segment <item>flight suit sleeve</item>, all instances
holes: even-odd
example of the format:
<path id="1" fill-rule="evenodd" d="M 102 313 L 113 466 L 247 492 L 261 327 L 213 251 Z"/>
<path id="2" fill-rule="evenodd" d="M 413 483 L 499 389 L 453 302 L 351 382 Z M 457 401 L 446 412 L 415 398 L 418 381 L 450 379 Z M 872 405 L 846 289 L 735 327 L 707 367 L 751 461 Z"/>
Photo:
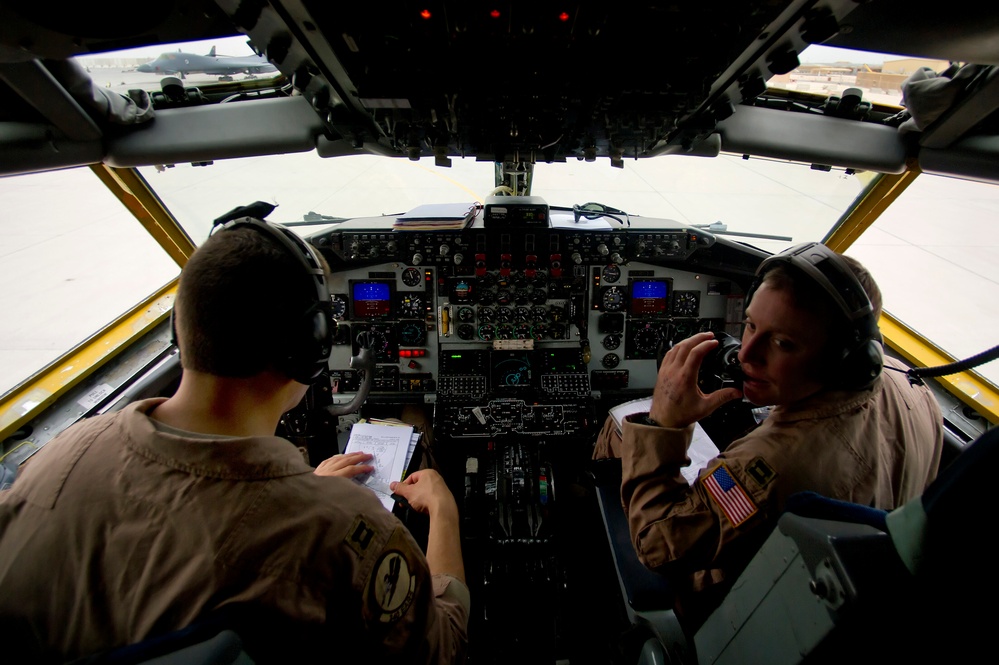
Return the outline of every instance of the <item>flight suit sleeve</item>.
<path id="1" fill-rule="evenodd" d="M 687 452 L 693 433 L 693 426 L 677 429 L 643 425 L 630 419 L 625 422 L 622 446 L 622 499 L 628 517 L 632 540 L 639 558 L 649 568 L 669 572 L 691 573 L 704 570 L 716 570 L 721 576 L 736 558 L 742 563 L 746 551 L 755 551 L 756 538 L 744 538 L 761 524 L 761 502 L 765 503 L 771 488 L 747 483 L 745 455 L 755 455 L 750 448 L 731 455 L 726 452 L 707 463 L 694 486 L 688 485 L 679 470 L 690 463 Z"/>
<path id="2" fill-rule="evenodd" d="M 469 611 L 468 589 L 461 581 L 446 575 L 431 575 L 424 555 L 410 534 L 400 526 L 389 537 L 375 559 L 363 584 L 362 613 L 366 628 L 384 648 L 386 659 L 408 663 L 459 663 L 465 660 L 467 645 L 467 627 Z"/>

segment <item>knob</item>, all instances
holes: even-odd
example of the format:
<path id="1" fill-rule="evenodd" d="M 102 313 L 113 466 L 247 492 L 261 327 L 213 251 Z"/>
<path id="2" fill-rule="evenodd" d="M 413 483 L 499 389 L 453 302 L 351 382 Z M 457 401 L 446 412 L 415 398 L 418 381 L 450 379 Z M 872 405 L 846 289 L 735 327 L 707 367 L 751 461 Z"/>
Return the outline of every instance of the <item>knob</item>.
<path id="1" fill-rule="evenodd" d="M 463 260 L 463 255 L 460 253 L 455 253 L 453 257 L 453 262 L 456 264 L 461 264 Z"/>
<path id="2" fill-rule="evenodd" d="M 395 252 L 397 248 L 397 243 L 394 241 L 389 241 L 386 246 L 387 251 L 391 252 Z"/>
<path id="3" fill-rule="evenodd" d="M 597 246 L 598 253 L 602 256 L 605 256 L 609 254 L 609 250 L 606 244 L 602 243 Z"/>
<path id="4" fill-rule="evenodd" d="M 671 242 L 671 249 L 674 251 L 679 251 L 681 248 L 680 243 L 675 240 Z"/>
<path id="5" fill-rule="evenodd" d="M 442 256 L 446 256 L 450 251 L 450 249 L 448 245 L 444 244 L 442 244 L 439 249 L 439 254 Z"/>
<path id="6" fill-rule="evenodd" d="M 620 264 L 624 262 L 623 259 L 619 253 L 616 252 L 611 255 L 611 261 L 615 264 Z"/>
<path id="7" fill-rule="evenodd" d="M 640 254 L 644 251 L 646 247 L 646 243 L 643 241 L 639 241 L 636 246 L 636 250 L 638 254 Z"/>
<path id="8" fill-rule="evenodd" d="M 582 263 L 582 257 L 580 253 L 578 252 L 574 252 L 571 256 L 573 262 L 577 265 Z"/>
<path id="9" fill-rule="evenodd" d="M 423 260 L 423 256 L 419 253 L 415 253 L 412 258 L 411 263 L 412 265 L 416 266 L 421 264 Z"/>

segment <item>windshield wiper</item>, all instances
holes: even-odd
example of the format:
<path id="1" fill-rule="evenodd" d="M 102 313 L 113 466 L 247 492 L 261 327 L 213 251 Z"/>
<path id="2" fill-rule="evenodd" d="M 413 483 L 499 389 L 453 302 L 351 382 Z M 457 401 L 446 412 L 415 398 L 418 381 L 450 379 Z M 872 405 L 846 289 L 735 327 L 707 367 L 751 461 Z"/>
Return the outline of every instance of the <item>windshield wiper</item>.
<path id="1" fill-rule="evenodd" d="M 710 224 L 693 225 L 694 227 L 706 230 L 714 234 L 753 238 L 791 242 L 794 238 L 787 236 L 728 231 L 725 223 L 717 221 Z"/>

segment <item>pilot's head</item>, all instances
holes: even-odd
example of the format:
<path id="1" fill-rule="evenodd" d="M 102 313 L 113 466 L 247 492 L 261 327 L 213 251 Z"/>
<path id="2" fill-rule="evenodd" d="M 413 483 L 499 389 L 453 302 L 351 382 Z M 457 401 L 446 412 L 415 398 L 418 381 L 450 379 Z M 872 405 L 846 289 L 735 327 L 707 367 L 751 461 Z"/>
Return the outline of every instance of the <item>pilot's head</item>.
<path id="1" fill-rule="evenodd" d="M 809 397 L 824 389 L 858 389 L 868 386 L 880 372 L 880 339 L 869 345 L 857 344 L 857 329 L 826 289 L 811 276 L 791 263 L 778 262 L 763 272 L 759 286 L 752 292 L 748 307 L 739 358 L 745 377 L 743 392 L 748 400 L 757 405 L 781 405 L 794 403 Z M 870 316 L 876 334 L 876 322 L 881 312 L 882 300 L 880 290 L 867 269 L 851 257 L 837 256 L 863 288 L 872 309 Z"/>
<path id="2" fill-rule="evenodd" d="M 329 341 L 328 292 L 322 279 L 318 296 L 315 276 L 309 274 L 306 262 L 291 249 L 261 226 L 267 224 L 254 219 L 252 224 L 239 225 L 213 234 L 196 250 L 182 270 L 175 309 L 176 334 L 184 369 L 220 377 L 241 378 L 253 377 L 263 372 L 273 372 L 307 384 L 314 370 L 324 364 L 329 352 L 327 344 L 324 356 L 321 347 Z M 311 253 L 311 259 L 318 259 L 325 274 L 329 268 L 317 253 Z"/>

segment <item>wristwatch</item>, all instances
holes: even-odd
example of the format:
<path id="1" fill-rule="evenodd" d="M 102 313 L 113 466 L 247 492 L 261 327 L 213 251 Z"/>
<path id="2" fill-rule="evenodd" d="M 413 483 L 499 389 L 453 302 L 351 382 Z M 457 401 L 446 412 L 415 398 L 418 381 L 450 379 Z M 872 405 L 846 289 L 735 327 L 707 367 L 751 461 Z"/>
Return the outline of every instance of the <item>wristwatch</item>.
<path id="1" fill-rule="evenodd" d="M 628 421 L 641 425 L 655 427 L 660 427 L 659 423 L 650 417 L 649 413 L 645 412 L 642 412 L 633 414 L 628 417 Z"/>

